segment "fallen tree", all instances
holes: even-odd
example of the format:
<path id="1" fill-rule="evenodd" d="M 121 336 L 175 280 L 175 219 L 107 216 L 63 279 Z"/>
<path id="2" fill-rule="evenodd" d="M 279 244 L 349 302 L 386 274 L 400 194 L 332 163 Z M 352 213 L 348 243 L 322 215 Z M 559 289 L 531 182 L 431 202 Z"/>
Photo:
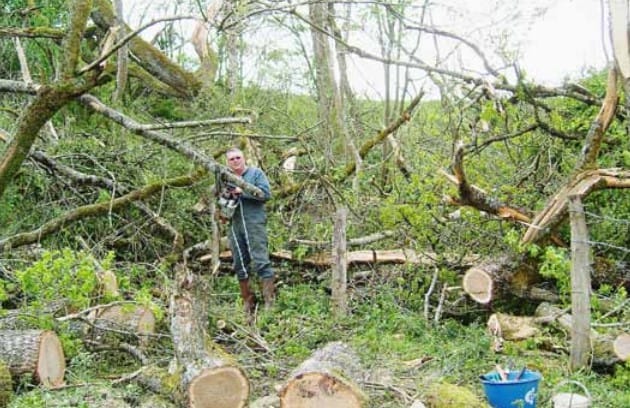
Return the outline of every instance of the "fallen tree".
<path id="1" fill-rule="evenodd" d="M 469 268 L 465 273 L 462 282 L 463 289 L 475 302 L 482 304 L 489 304 L 492 300 L 513 296 L 538 300 L 557 301 L 558 297 L 554 292 L 535 286 L 535 284 L 542 282 L 543 278 L 533 266 L 525 262 L 517 262 L 506 257 L 488 261 Z"/>

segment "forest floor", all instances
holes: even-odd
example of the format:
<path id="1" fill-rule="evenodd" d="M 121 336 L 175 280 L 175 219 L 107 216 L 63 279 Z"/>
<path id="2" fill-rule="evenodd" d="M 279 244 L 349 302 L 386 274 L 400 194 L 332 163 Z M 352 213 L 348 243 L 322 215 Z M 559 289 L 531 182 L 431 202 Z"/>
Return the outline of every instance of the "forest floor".
<path id="1" fill-rule="evenodd" d="M 484 392 L 478 375 L 492 371 L 497 363 L 504 367 L 527 368 L 541 373 L 543 377 L 539 385 L 538 407 L 552 407 L 551 398 L 558 385 L 567 380 L 577 381 L 591 393 L 595 408 L 616 408 L 630 406 L 630 364 L 618 365 L 607 372 L 585 371 L 573 373 L 568 371 L 567 335 L 551 328 L 535 338 L 519 342 L 506 342 L 500 355 L 495 352 L 485 326 L 490 309 L 477 306 L 466 300 L 449 299 L 443 306 L 442 315 L 436 320 L 437 294 L 433 306 L 425 310 L 421 272 L 396 267 L 362 274 L 363 280 L 348 287 L 349 312 L 346 317 L 335 317 L 331 312 L 329 283 L 317 273 L 292 270 L 281 271 L 277 301 L 273 310 L 257 312 L 255 325 L 248 327 L 242 313 L 236 280 L 231 276 L 212 277 L 212 287 L 209 332 L 215 341 L 235 357 L 249 378 L 252 402 L 266 396 L 275 396 L 292 371 L 314 351 L 331 341 L 343 341 L 357 352 L 365 371 L 365 378 L 361 386 L 370 399 L 366 407 L 383 408 L 410 407 L 415 400 L 425 401 L 427 391 L 435 383 L 448 383 L 465 387 L 484 401 Z M 128 406 L 141 406 L 147 392 L 129 380 L 112 386 L 113 381 L 139 369 L 139 363 L 123 351 L 95 352 L 79 353 L 68 362 L 66 377 L 67 386 L 61 390 L 30 389 L 27 385 L 18 385 L 17 396 L 8 407 L 14 408 L 37 407 L 117 407 L 111 398 L 115 395 Z M 152 359 L 166 361 L 171 357 L 167 338 L 152 345 L 148 353 Z M 158 330 L 168 332 L 168 322 L 163 321 Z"/>

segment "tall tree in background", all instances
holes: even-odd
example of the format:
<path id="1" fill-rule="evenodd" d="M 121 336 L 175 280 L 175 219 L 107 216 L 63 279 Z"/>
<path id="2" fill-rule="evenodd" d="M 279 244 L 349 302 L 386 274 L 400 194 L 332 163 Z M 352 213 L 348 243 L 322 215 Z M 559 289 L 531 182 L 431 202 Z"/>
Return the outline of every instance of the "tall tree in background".
<path id="1" fill-rule="evenodd" d="M 326 158 L 330 163 L 334 163 L 335 146 L 339 146 L 339 141 L 342 134 L 341 111 L 341 101 L 338 84 L 335 77 L 334 54 L 330 39 L 332 28 L 331 30 L 329 10 L 326 2 L 309 3 L 310 28 L 313 50 L 313 66 L 315 77 L 315 87 L 317 95 L 318 113 L 323 127 L 324 141 L 323 146 Z"/>

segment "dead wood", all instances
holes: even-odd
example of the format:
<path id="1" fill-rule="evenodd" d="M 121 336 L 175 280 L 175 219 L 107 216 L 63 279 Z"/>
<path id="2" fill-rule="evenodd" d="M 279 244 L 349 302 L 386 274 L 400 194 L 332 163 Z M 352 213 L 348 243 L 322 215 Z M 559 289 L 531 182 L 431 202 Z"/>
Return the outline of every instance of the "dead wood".
<path id="1" fill-rule="evenodd" d="M 571 181 L 555 194 L 553 198 L 548 201 L 544 209 L 536 215 L 522 239 L 522 243 L 530 243 L 538 241 L 549 233 L 558 225 L 565 220 L 568 213 L 568 199 L 572 196 L 583 198 L 595 190 L 610 188 L 630 188 L 630 171 L 625 171 L 617 169 L 597 169 L 593 170 L 587 170 L 574 176 Z"/>
<path id="2" fill-rule="evenodd" d="M 387 230 L 385 231 L 379 232 L 361 237 L 353 238 L 347 240 L 347 246 L 358 246 L 365 245 L 379 241 L 396 235 L 394 231 Z M 330 241 L 321 241 L 298 239 L 293 239 L 289 241 L 289 246 L 305 245 L 306 246 L 320 248 L 328 248 L 332 245 Z"/>
<path id="3" fill-rule="evenodd" d="M 487 304 L 494 300 L 511 296 L 530 299 L 554 301 L 558 298 L 556 294 L 534 285 L 543 281 L 535 265 L 531 265 L 524 261 L 512 259 L 508 257 L 502 257 L 495 260 L 486 261 L 469 268 L 464 275 L 462 285 L 465 292 L 476 302 L 482 304 Z"/>
<path id="4" fill-rule="evenodd" d="M 494 313 L 489 318 L 487 322 L 487 327 L 490 334 L 504 340 L 521 340 L 536 336 L 540 333 L 540 328 L 536 325 L 537 321 L 535 317 L 527 316 L 514 316 L 502 313 Z"/>
<path id="5" fill-rule="evenodd" d="M 163 133 L 143 128 L 143 126 L 131 118 L 123 114 L 108 107 L 95 97 L 91 95 L 83 95 L 78 99 L 82 104 L 93 111 L 103 115 L 134 133 L 168 148 L 178 152 L 188 158 L 204 167 L 207 171 L 214 172 L 219 171 L 221 177 L 257 197 L 264 197 L 262 191 L 256 187 L 243 181 L 241 178 L 226 170 L 214 160 L 188 144 L 170 137 Z"/>
<path id="6" fill-rule="evenodd" d="M 96 309 L 86 317 L 91 324 L 90 337 L 94 340 L 100 343 L 117 343 L 128 339 L 129 338 L 137 339 L 141 345 L 146 346 L 151 338 L 155 331 L 156 318 L 152 310 L 148 307 L 136 304 L 113 304 L 106 307 Z"/>
<path id="7" fill-rule="evenodd" d="M 177 264 L 175 268 L 176 276 L 169 310 L 171 321 L 171 331 L 175 353 L 177 370 L 181 374 L 178 379 L 179 387 L 184 391 L 183 400 L 190 408 L 240 408 L 246 406 L 250 391 L 248 379 L 242 370 L 227 353 L 211 341 L 205 330 L 208 320 L 208 289 L 204 279 L 193 275 L 184 264 Z"/>
<path id="8" fill-rule="evenodd" d="M 333 342 L 316 351 L 298 367 L 294 370 L 280 392 L 280 407 L 285 408 L 303 408 L 312 407 L 345 408 L 363 407 L 367 397 L 357 385 L 364 376 L 363 370 L 358 357 L 350 347 L 340 342 Z"/>
<path id="9" fill-rule="evenodd" d="M 608 366 L 622 362 L 630 361 L 630 334 L 626 333 L 622 333 L 617 335 L 603 335 L 592 329 L 590 335 L 592 355 L 592 360 L 594 364 Z M 572 329 L 572 315 L 563 310 L 558 307 L 543 301 L 538 307 L 536 311 L 537 321 L 548 323 L 557 323 L 561 329 L 570 334 Z"/>
<path id="10" fill-rule="evenodd" d="M 54 332 L 42 330 L 1 330 L 0 335 L 0 360 L 5 362 L 14 378 L 18 378 L 24 375 L 31 375 L 34 382 L 38 383 L 47 388 L 53 388 L 63 384 L 65 371 L 65 359 L 60 340 Z"/>
<path id="11" fill-rule="evenodd" d="M 133 36 L 129 41 L 128 46 L 131 53 L 136 62 L 158 79 L 167 84 L 179 93 L 181 96 L 190 97 L 196 94 L 201 88 L 201 83 L 193 74 L 182 69 L 181 67 L 170 60 L 161 52 L 138 36 Z M 106 31 L 117 25 L 116 18 L 111 2 L 107 0 L 94 0 L 94 8 L 91 14 L 92 20 L 102 29 Z M 126 27 L 127 32 L 134 31 Z"/>
<path id="12" fill-rule="evenodd" d="M 126 206 L 135 201 L 144 199 L 162 190 L 167 187 L 179 187 L 188 186 L 200 179 L 203 173 L 199 171 L 193 174 L 174 178 L 148 185 L 140 189 L 110 201 L 79 207 L 47 222 L 33 231 L 21 233 L 0 240 L 0 250 L 12 248 L 37 242 L 51 234 L 58 231 L 69 223 L 86 218 L 109 213 L 110 211 L 117 210 Z"/>
<path id="13" fill-rule="evenodd" d="M 388 125 L 388 126 L 380 131 L 370 139 L 369 139 L 358 149 L 358 153 L 361 159 L 365 159 L 365 158 L 372 148 L 383 142 L 387 137 L 411 119 L 411 115 L 421 100 L 425 93 L 421 92 L 410 101 L 408 105 L 399 117 Z M 356 169 L 356 162 L 352 161 L 346 165 L 343 178 L 345 179 L 353 174 Z M 401 170 L 403 174 L 408 171 L 405 167 L 404 160 L 397 164 L 402 165 Z"/>
<path id="14" fill-rule="evenodd" d="M 582 157 L 578 162 L 569 181 L 547 202 L 544 209 L 536 215 L 522 239 L 522 243 L 534 243 L 547 235 L 557 226 L 566 219 L 569 197 L 574 196 L 582 199 L 595 189 L 610 188 L 630 188 L 630 172 L 617 169 L 603 170 L 597 168 L 597 159 L 605 133 L 613 119 L 617 108 L 617 71 L 613 66 L 609 71 L 606 94 L 600 110 L 593 122 L 586 137 L 582 152 Z"/>
<path id="15" fill-rule="evenodd" d="M 504 219 L 527 223 L 530 221 L 530 217 L 525 210 L 514 208 L 502 203 L 496 199 L 488 197 L 488 194 L 480 188 L 470 184 L 465 175 L 463 164 L 463 160 L 465 147 L 461 140 L 456 146 L 452 165 L 454 176 L 442 171 L 441 173 L 450 181 L 458 186 L 459 197 L 449 197 L 449 203 L 460 206 L 469 206 Z"/>
<path id="16" fill-rule="evenodd" d="M 347 253 L 347 260 L 348 264 L 407 264 L 427 266 L 433 266 L 444 260 L 449 263 L 460 265 L 471 265 L 479 259 L 475 256 L 462 257 L 457 255 L 425 253 L 419 253 L 410 249 L 394 249 L 392 250 L 371 250 L 351 251 Z M 288 261 L 318 267 L 328 267 L 332 265 L 333 261 L 331 253 L 327 252 L 317 253 L 303 258 L 294 256 L 292 252 L 287 250 L 280 250 L 270 254 L 270 257 L 277 260 Z M 219 255 L 223 259 L 231 259 L 231 251 L 224 251 Z M 203 262 L 208 262 L 211 258 L 210 254 L 199 256 L 198 261 Z"/>

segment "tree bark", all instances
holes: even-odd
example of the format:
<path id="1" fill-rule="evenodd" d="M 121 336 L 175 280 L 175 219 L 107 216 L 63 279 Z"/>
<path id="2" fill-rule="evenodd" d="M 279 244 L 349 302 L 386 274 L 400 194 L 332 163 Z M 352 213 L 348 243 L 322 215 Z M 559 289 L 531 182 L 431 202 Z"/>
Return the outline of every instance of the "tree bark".
<path id="1" fill-rule="evenodd" d="M 339 208 L 336 213 L 334 227 L 332 255 L 332 277 L 331 281 L 332 292 L 331 297 L 333 308 L 333 313 L 338 316 L 345 316 L 347 313 L 347 262 L 346 239 L 347 208 Z"/>
<path id="2" fill-rule="evenodd" d="M 4 361 L 0 360 L 0 408 L 7 407 L 10 400 L 11 400 L 13 393 L 12 379 L 11 374 L 9 368 Z"/>
<path id="3" fill-rule="evenodd" d="M 110 343 L 106 340 L 112 337 L 119 339 L 122 337 L 132 337 L 137 338 L 139 343 L 146 346 L 149 340 L 151 335 L 155 333 L 155 327 L 156 319 L 154 313 L 147 307 L 139 305 L 125 305 L 116 304 L 102 309 L 98 309 L 94 316 L 92 316 L 93 322 L 92 337 L 99 342 Z"/>
<path id="4" fill-rule="evenodd" d="M 217 345 L 212 343 L 205 330 L 208 320 L 208 288 L 203 279 L 192 275 L 184 264 L 176 264 L 175 288 L 170 300 L 171 332 L 178 366 L 181 372 L 180 386 L 184 393 L 184 401 L 190 408 L 241 408 L 246 406 L 250 389 L 248 379 L 242 370 L 233 362 L 231 357 Z"/>
<path id="5" fill-rule="evenodd" d="M 506 296 L 514 296 L 522 298 L 548 300 L 558 300 L 554 293 L 532 286 L 542 280 L 535 265 L 531 265 L 523 261 L 516 261 L 507 257 L 481 263 L 467 270 L 464 276 L 462 285 L 465 292 L 476 302 L 482 304 L 488 304 L 493 300 L 502 298 Z"/>
<path id="6" fill-rule="evenodd" d="M 56 334 L 52 331 L 38 330 L 6 330 L 0 332 L 0 360 L 6 363 L 12 376 L 16 378 L 26 374 L 32 375 L 34 381 L 48 388 L 53 388 L 63 384 L 65 369 L 65 359 L 61 344 Z"/>
<path id="7" fill-rule="evenodd" d="M 164 54 L 142 39 L 137 36 L 129 41 L 129 49 L 134 57 L 141 66 L 157 78 L 177 91 L 181 96 L 190 97 L 196 94 L 201 87 L 201 83 L 197 80 L 193 74 L 184 70 L 179 66 L 168 59 Z M 94 8 L 92 11 L 91 16 L 96 25 L 106 31 L 117 24 L 116 17 L 111 3 L 107 0 L 94 0 Z M 125 25 L 126 31 L 130 31 Z"/>
<path id="8" fill-rule="evenodd" d="M 626 361 L 630 361 L 630 335 L 627 333 L 623 333 L 616 336 L 602 335 L 591 328 L 589 335 L 591 340 L 592 360 L 594 364 L 599 365 L 607 366 Z M 553 305 L 543 301 L 537 308 L 536 313 L 541 322 L 557 322 L 562 329 L 570 333 L 573 326 L 573 319 L 572 315 Z"/>
<path id="9" fill-rule="evenodd" d="M 280 408 L 348 408 L 363 407 L 367 398 L 357 385 L 363 374 L 358 357 L 348 346 L 340 342 L 334 342 L 328 344 L 323 348 L 316 351 L 294 371 L 280 392 Z"/>

